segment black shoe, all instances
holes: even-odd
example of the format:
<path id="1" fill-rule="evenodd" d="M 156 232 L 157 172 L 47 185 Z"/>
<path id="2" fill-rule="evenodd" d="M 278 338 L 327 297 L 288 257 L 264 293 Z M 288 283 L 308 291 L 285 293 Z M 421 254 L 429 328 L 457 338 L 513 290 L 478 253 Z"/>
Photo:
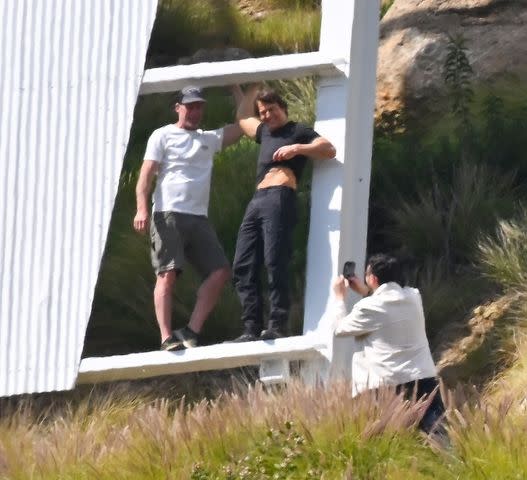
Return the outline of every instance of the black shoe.
<path id="1" fill-rule="evenodd" d="M 243 334 L 236 338 L 232 340 L 225 341 L 224 343 L 239 343 L 257 341 L 258 337 L 255 335 L 251 333 L 243 333 Z"/>
<path id="2" fill-rule="evenodd" d="M 172 337 L 177 339 L 181 344 L 183 348 L 195 348 L 198 344 L 198 335 L 192 330 L 187 326 L 183 327 L 174 331 Z"/>
<path id="3" fill-rule="evenodd" d="M 171 335 L 171 336 L 164 340 L 161 344 L 160 350 L 165 351 L 174 351 L 181 350 L 185 348 L 182 343 L 178 338 L 173 335 Z"/>
<path id="4" fill-rule="evenodd" d="M 260 335 L 260 340 L 274 340 L 274 339 L 286 337 L 287 335 L 284 331 L 278 328 L 272 328 L 274 327 L 263 330 Z"/>

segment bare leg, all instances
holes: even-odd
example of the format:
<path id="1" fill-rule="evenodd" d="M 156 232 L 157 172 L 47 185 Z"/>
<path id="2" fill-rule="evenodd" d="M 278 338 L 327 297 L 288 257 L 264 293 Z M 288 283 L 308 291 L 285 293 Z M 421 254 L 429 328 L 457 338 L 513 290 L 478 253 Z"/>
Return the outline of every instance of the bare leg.
<path id="1" fill-rule="evenodd" d="M 171 324 L 172 302 L 172 292 L 176 279 L 176 274 L 175 270 L 168 271 L 158 274 L 154 291 L 154 301 L 156 317 L 158 322 L 161 336 L 161 342 L 171 336 L 172 332 Z"/>
<path id="2" fill-rule="evenodd" d="M 216 304 L 224 286 L 231 276 L 230 268 L 224 267 L 211 273 L 202 284 L 197 293 L 197 300 L 188 325 L 195 333 L 199 333 L 206 319 Z"/>

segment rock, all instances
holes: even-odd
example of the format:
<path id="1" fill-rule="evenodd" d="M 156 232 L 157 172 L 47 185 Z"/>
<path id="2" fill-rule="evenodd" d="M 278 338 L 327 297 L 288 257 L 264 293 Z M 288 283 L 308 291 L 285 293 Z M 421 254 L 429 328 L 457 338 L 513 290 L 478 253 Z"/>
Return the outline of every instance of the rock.
<path id="1" fill-rule="evenodd" d="M 271 10 L 269 10 L 270 5 L 260 5 L 256 2 L 252 0 L 237 0 L 236 4 L 239 11 L 250 19 L 252 20 L 259 21 L 263 20 L 264 18 L 268 16 Z"/>
<path id="2" fill-rule="evenodd" d="M 510 75 L 516 76 L 521 80 L 527 80 L 527 0 L 396 0 L 381 22 L 379 53 L 377 77 L 378 81 L 376 110 L 379 116 L 381 112 L 399 110 L 406 107 L 412 113 L 438 109 L 437 98 L 446 95 L 442 72 L 449 36 L 461 35 L 466 39 L 467 53 L 477 82 L 492 82 Z"/>

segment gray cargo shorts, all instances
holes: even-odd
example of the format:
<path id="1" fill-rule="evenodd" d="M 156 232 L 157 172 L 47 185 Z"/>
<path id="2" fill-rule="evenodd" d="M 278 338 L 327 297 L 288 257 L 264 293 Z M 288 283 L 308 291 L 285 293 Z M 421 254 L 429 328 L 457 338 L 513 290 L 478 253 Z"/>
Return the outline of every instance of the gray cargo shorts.
<path id="1" fill-rule="evenodd" d="M 183 271 L 185 260 L 193 266 L 204 280 L 213 272 L 221 268 L 230 266 L 223 249 L 214 230 L 205 216 L 196 215 L 170 211 L 168 212 L 153 212 L 150 231 L 151 237 L 151 259 L 156 274 L 172 270 L 176 270 L 178 274 Z"/>

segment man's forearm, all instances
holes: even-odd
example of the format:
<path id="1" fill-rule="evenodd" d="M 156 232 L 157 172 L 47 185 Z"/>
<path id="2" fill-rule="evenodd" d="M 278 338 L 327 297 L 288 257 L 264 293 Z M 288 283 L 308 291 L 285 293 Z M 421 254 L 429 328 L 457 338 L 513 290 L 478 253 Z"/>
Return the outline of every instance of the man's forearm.
<path id="1" fill-rule="evenodd" d="M 149 209 L 148 202 L 150 194 L 150 186 L 146 184 L 147 183 L 143 181 L 137 183 L 136 190 L 136 194 L 137 212 L 148 213 Z"/>
<path id="2" fill-rule="evenodd" d="M 234 99 L 236 108 L 237 112 L 244 98 L 244 94 L 242 89 L 241 89 L 240 85 L 236 84 L 236 85 L 231 86 L 231 93 Z"/>
<path id="3" fill-rule="evenodd" d="M 259 90 L 258 85 L 251 85 L 243 95 L 240 101 L 239 100 L 236 116 L 237 119 L 240 120 L 246 119 L 251 117 L 255 117 L 254 103 Z"/>
<path id="4" fill-rule="evenodd" d="M 157 172 L 158 166 L 157 162 L 149 160 L 145 160 L 141 168 L 135 190 L 136 194 L 137 212 L 148 213 L 149 209 L 149 201 L 153 179 Z"/>
<path id="5" fill-rule="evenodd" d="M 336 151 L 333 145 L 325 139 L 323 139 L 319 141 L 316 140 L 311 143 L 307 144 L 299 144 L 298 146 L 299 154 L 318 159 L 331 159 L 335 157 Z"/>

